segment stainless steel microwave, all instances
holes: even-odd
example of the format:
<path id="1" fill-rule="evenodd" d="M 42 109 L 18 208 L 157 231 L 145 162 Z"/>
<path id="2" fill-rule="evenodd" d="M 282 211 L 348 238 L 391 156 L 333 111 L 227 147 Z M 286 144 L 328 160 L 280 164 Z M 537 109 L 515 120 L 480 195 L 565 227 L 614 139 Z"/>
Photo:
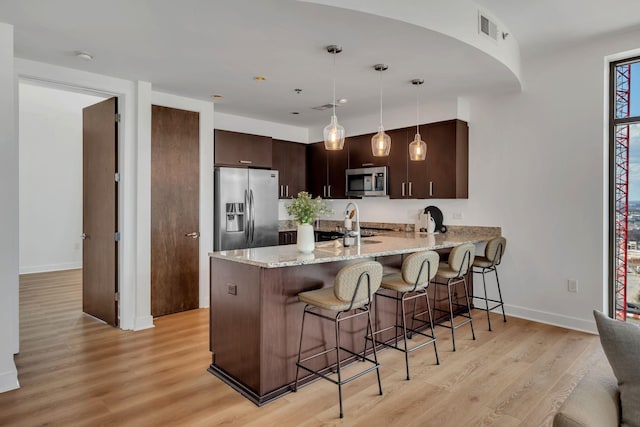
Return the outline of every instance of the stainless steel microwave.
<path id="1" fill-rule="evenodd" d="M 353 169 L 348 169 L 345 171 L 346 177 L 346 192 L 347 196 L 361 197 L 366 196 L 388 196 L 388 168 L 386 167 L 373 167 Z"/>

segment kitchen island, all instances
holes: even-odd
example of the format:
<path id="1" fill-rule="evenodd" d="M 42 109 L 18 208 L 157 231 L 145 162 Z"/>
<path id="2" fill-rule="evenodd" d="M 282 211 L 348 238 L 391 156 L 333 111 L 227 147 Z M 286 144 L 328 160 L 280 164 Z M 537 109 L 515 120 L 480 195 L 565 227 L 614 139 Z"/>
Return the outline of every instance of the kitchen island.
<path id="1" fill-rule="evenodd" d="M 363 260 L 376 260 L 382 263 L 386 274 L 399 270 L 405 255 L 424 250 L 436 250 L 444 255 L 452 248 L 463 243 L 482 243 L 501 234 L 500 227 L 451 227 L 447 233 L 430 235 L 419 233 L 393 233 L 363 239 L 360 246 L 336 247 L 333 242 L 317 243 L 314 252 L 310 254 L 299 253 L 294 245 L 288 245 L 214 252 L 210 254 L 211 300 L 210 319 L 210 346 L 212 361 L 209 371 L 237 390 L 254 403 L 260 405 L 287 393 L 295 379 L 297 354 L 303 306 L 296 297 L 300 292 L 332 286 L 335 275 L 344 266 Z M 306 328 L 304 349 L 315 351 L 325 343 L 325 336 L 331 342 L 333 331 L 330 325 L 310 322 Z M 355 351 L 363 351 L 365 323 L 356 321 L 344 328 L 341 341 Z M 382 297 L 374 307 L 376 327 L 392 324 L 396 315 L 395 305 Z M 443 298 L 437 298 L 433 304 L 444 306 Z M 392 334 L 382 339 L 392 339 Z M 431 288 L 430 297 L 435 298 Z"/>

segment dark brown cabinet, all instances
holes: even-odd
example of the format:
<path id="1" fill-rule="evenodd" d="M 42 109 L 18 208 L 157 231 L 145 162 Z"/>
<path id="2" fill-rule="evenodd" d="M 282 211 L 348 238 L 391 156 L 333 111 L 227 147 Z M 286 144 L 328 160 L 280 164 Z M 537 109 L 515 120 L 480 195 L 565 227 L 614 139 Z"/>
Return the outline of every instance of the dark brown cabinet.
<path id="1" fill-rule="evenodd" d="M 345 172 L 348 166 L 348 150 L 344 149 L 335 151 L 325 150 L 323 142 L 309 144 L 307 154 L 307 165 L 308 187 L 309 191 L 313 197 L 319 196 L 330 199 L 346 199 Z"/>
<path id="2" fill-rule="evenodd" d="M 434 123 L 421 126 L 421 133 L 428 145 L 426 176 L 424 180 L 428 198 L 468 198 L 468 126 L 466 122 L 459 120 L 451 120 L 442 122 Z"/>
<path id="3" fill-rule="evenodd" d="M 358 168 L 371 167 L 388 166 L 389 162 L 389 157 L 377 157 L 373 156 L 371 145 L 371 139 L 374 134 L 367 134 L 348 138 L 345 143 L 348 148 L 349 168 L 353 169 Z M 386 134 L 390 134 L 388 130 Z M 393 136 L 392 138 L 392 145 L 393 143 Z"/>
<path id="4" fill-rule="evenodd" d="M 408 147 L 415 135 L 415 127 L 388 132 L 392 137 L 392 146 L 389 161 L 389 174 L 390 198 L 410 198 L 421 199 L 436 198 L 440 199 L 451 198 L 468 198 L 468 124 L 460 119 L 420 125 L 421 138 L 427 143 L 427 159 L 423 161 L 413 161 L 409 159 Z M 394 139 L 392 132 L 397 134 Z"/>
<path id="5" fill-rule="evenodd" d="M 302 144 L 293 142 L 278 140 L 272 140 L 272 169 L 279 171 L 279 199 L 286 199 L 296 196 L 299 192 L 307 189 L 306 176 L 307 176 L 306 153 L 306 144 Z"/>
<path id="6" fill-rule="evenodd" d="M 216 129 L 214 133 L 214 164 L 217 166 L 242 166 L 271 169 L 272 165 L 272 138 L 268 137 Z"/>
<path id="7" fill-rule="evenodd" d="M 297 231 L 282 231 L 280 232 L 279 233 L 279 245 L 283 245 L 296 244 L 297 242 Z"/>

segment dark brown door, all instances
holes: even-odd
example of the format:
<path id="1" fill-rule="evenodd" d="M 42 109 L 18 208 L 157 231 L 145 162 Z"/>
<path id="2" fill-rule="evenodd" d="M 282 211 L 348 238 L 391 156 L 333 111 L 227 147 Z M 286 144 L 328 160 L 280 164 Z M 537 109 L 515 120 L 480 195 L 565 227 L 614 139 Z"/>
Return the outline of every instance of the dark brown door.
<path id="1" fill-rule="evenodd" d="M 345 146 L 348 146 L 349 168 L 377 167 L 382 166 L 388 166 L 389 162 L 389 157 L 374 157 L 371 146 L 371 139 L 374 134 L 367 134 L 347 138 Z M 392 148 L 395 142 L 392 136 Z"/>
<path id="2" fill-rule="evenodd" d="M 199 113 L 152 105 L 151 164 L 151 312 L 154 317 L 197 308 L 199 304 Z"/>
<path id="3" fill-rule="evenodd" d="M 346 199 L 346 177 L 345 172 L 348 167 L 348 150 L 346 147 L 342 150 L 335 150 L 327 151 L 327 198 L 334 199 Z"/>
<path id="4" fill-rule="evenodd" d="M 214 148 L 214 164 L 217 166 L 272 168 L 272 138 L 268 137 L 216 129 L 214 132 L 215 141 Z"/>
<path id="5" fill-rule="evenodd" d="M 83 109 L 83 311 L 114 326 L 118 324 L 116 292 L 117 294 L 117 246 L 116 237 L 118 217 L 116 172 L 117 168 L 118 126 L 117 119 L 117 98 L 112 98 Z"/>

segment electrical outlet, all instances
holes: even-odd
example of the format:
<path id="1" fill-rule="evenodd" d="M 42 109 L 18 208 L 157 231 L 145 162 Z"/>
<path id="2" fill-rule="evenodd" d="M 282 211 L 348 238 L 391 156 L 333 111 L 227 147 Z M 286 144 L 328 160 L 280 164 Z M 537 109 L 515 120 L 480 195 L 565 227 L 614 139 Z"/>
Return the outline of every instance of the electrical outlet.
<path id="1" fill-rule="evenodd" d="M 578 281 L 575 279 L 569 279 L 568 282 L 568 291 L 570 292 L 577 293 L 578 291 Z"/>
<path id="2" fill-rule="evenodd" d="M 452 214 L 452 218 L 455 220 L 460 220 L 464 219 L 463 213 L 461 212 L 455 212 Z"/>

